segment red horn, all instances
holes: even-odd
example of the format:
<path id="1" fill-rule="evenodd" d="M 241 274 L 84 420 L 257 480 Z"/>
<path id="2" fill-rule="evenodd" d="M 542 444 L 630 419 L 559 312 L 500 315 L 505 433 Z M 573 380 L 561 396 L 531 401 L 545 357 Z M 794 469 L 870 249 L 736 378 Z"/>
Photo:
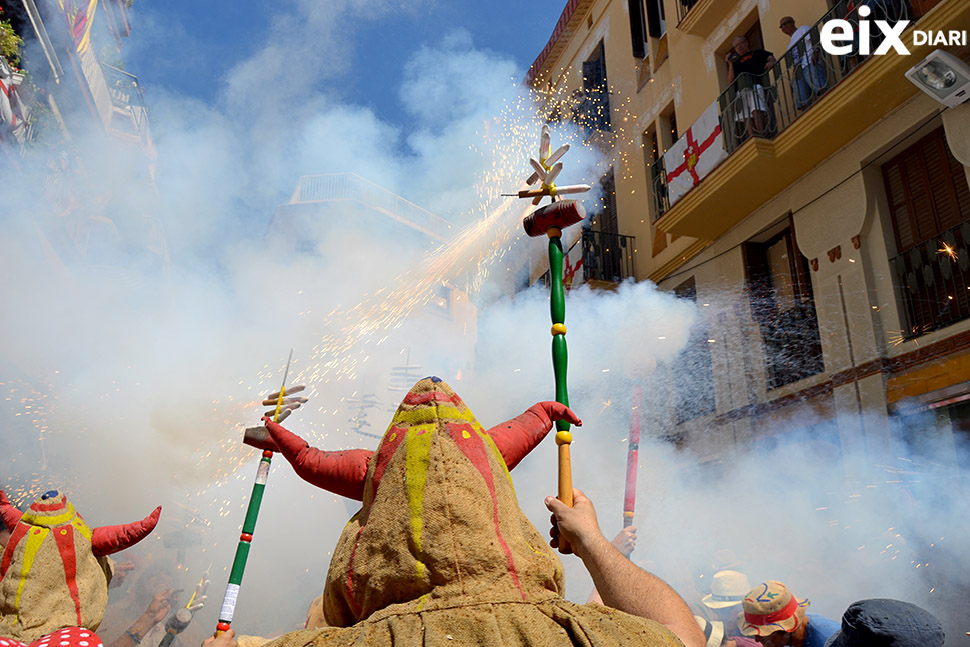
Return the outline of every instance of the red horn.
<path id="1" fill-rule="evenodd" d="M 143 539 L 151 533 L 157 524 L 161 510 L 160 505 L 147 517 L 143 520 L 127 524 L 94 528 L 92 536 L 92 552 L 98 557 L 109 555 L 130 547 Z"/>
<path id="2" fill-rule="evenodd" d="M 373 451 L 360 449 L 328 452 L 312 447 L 304 440 L 268 418 L 264 418 L 266 427 L 279 450 L 301 478 L 316 486 L 342 496 L 359 501 L 363 500 L 364 486 L 369 462 Z"/>
<path id="3" fill-rule="evenodd" d="M 582 425 L 581 420 L 565 405 L 552 401 L 536 403 L 522 414 L 492 428 L 487 431 L 500 451 L 509 470 L 513 469 L 549 432 L 554 421 L 564 419 L 578 426 Z"/>
<path id="4" fill-rule="evenodd" d="M 12 531 L 20 520 L 23 513 L 21 512 L 9 502 L 4 492 L 0 489 L 0 517 L 8 530 Z"/>

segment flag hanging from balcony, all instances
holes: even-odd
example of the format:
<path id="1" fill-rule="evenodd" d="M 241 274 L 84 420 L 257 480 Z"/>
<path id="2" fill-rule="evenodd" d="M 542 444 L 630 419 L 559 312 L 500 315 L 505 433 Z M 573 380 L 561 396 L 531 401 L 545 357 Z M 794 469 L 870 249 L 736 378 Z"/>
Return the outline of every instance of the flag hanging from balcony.
<path id="1" fill-rule="evenodd" d="M 566 291 L 584 282 L 585 278 L 585 272 L 583 268 L 583 248 L 582 239 L 578 239 L 570 248 L 564 257 L 563 272 L 563 284 Z"/>
<path id="2" fill-rule="evenodd" d="M 717 102 L 713 102 L 705 111 L 664 155 L 664 163 L 667 170 L 667 190 L 670 207 L 695 186 L 727 157 L 719 120 Z"/>
<path id="3" fill-rule="evenodd" d="M 93 19 L 98 0 L 58 0 L 58 3 L 68 22 L 78 55 L 85 53 L 90 44 L 90 33 Z"/>

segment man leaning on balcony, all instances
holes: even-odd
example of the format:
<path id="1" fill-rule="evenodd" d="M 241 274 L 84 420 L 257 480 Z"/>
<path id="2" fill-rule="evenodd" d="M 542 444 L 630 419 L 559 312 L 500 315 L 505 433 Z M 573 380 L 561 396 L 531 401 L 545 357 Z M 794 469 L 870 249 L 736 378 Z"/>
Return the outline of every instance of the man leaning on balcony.
<path id="1" fill-rule="evenodd" d="M 762 49 L 750 49 L 748 41 L 744 36 L 738 36 L 733 39 L 732 48 L 725 57 L 728 68 L 727 82 L 736 85 L 737 91 L 731 102 L 736 122 L 743 124 L 744 130 L 738 138 L 743 141 L 753 136 L 768 136 L 768 95 L 763 85 L 766 72 L 772 68 L 776 62 L 772 53 Z"/>
<path id="2" fill-rule="evenodd" d="M 802 110 L 811 104 L 817 96 L 821 95 L 827 87 L 827 81 L 824 67 L 820 61 L 819 51 L 814 45 L 811 35 L 811 27 L 807 25 L 797 27 L 794 18 L 790 16 L 786 16 L 780 19 L 779 27 L 784 34 L 791 38 L 785 55 L 790 57 L 790 68 L 792 72 L 792 84 L 795 92 L 796 108 Z"/>

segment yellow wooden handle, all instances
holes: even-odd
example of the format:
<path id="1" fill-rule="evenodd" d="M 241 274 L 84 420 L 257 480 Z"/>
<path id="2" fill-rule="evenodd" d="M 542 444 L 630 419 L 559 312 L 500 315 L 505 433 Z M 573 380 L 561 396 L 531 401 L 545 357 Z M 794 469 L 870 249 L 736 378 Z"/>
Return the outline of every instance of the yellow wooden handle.
<path id="1" fill-rule="evenodd" d="M 569 507 L 573 507 L 573 492 L 571 472 L 570 445 L 568 443 L 558 444 L 558 465 L 559 469 L 558 480 L 558 499 Z M 567 540 L 560 533 L 559 540 L 559 551 L 564 554 L 568 554 L 572 552 L 571 548 Z"/>

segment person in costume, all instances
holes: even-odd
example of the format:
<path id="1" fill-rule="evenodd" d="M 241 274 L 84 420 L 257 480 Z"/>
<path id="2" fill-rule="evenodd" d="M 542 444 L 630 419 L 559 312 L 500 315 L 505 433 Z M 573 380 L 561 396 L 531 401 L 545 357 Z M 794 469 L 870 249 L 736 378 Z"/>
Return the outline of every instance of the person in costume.
<path id="1" fill-rule="evenodd" d="M 278 424 L 264 418 L 272 443 L 263 448 L 281 452 L 304 480 L 334 493 L 361 501 L 362 509 L 348 521 L 333 553 L 322 602 L 323 628 L 291 632 L 269 643 L 270 647 L 321 647 L 352 644 L 361 647 L 416 645 L 571 645 L 668 647 L 672 646 L 703 647 L 705 640 L 683 601 L 676 598 L 694 630 L 672 630 L 660 622 L 598 605 L 581 605 L 564 600 L 564 570 L 559 559 L 519 507 L 509 472 L 545 437 L 556 419 L 581 424 L 573 412 L 559 402 L 540 402 L 518 417 L 485 430 L 459 396 L 444 381 L 432 376 L 416 383 L 404 398 L 376 451 L 354 450 L 327 452 L 316 449 Z M 232 630 L 203 642 L 206 647 L 235 646 Z"/>
<path id="2" fill-rule="evenodd" d="M 125 525 L 90 528 L 61 492 L 52 490 L 39 497 L 22 513 L 10 503 L 0 490 L 0 516 L 12 533 L 0 560 L 0 640 L 5 647 L 22 647 L 30 643 L 32 647 L 99 647 L 102 643 L 95 633 L 103 618 L 107 602 L 110 567 L 107 556 L 135 544 L 153 531 L 160 513 L 160 507 L 144 520 Z"/>

